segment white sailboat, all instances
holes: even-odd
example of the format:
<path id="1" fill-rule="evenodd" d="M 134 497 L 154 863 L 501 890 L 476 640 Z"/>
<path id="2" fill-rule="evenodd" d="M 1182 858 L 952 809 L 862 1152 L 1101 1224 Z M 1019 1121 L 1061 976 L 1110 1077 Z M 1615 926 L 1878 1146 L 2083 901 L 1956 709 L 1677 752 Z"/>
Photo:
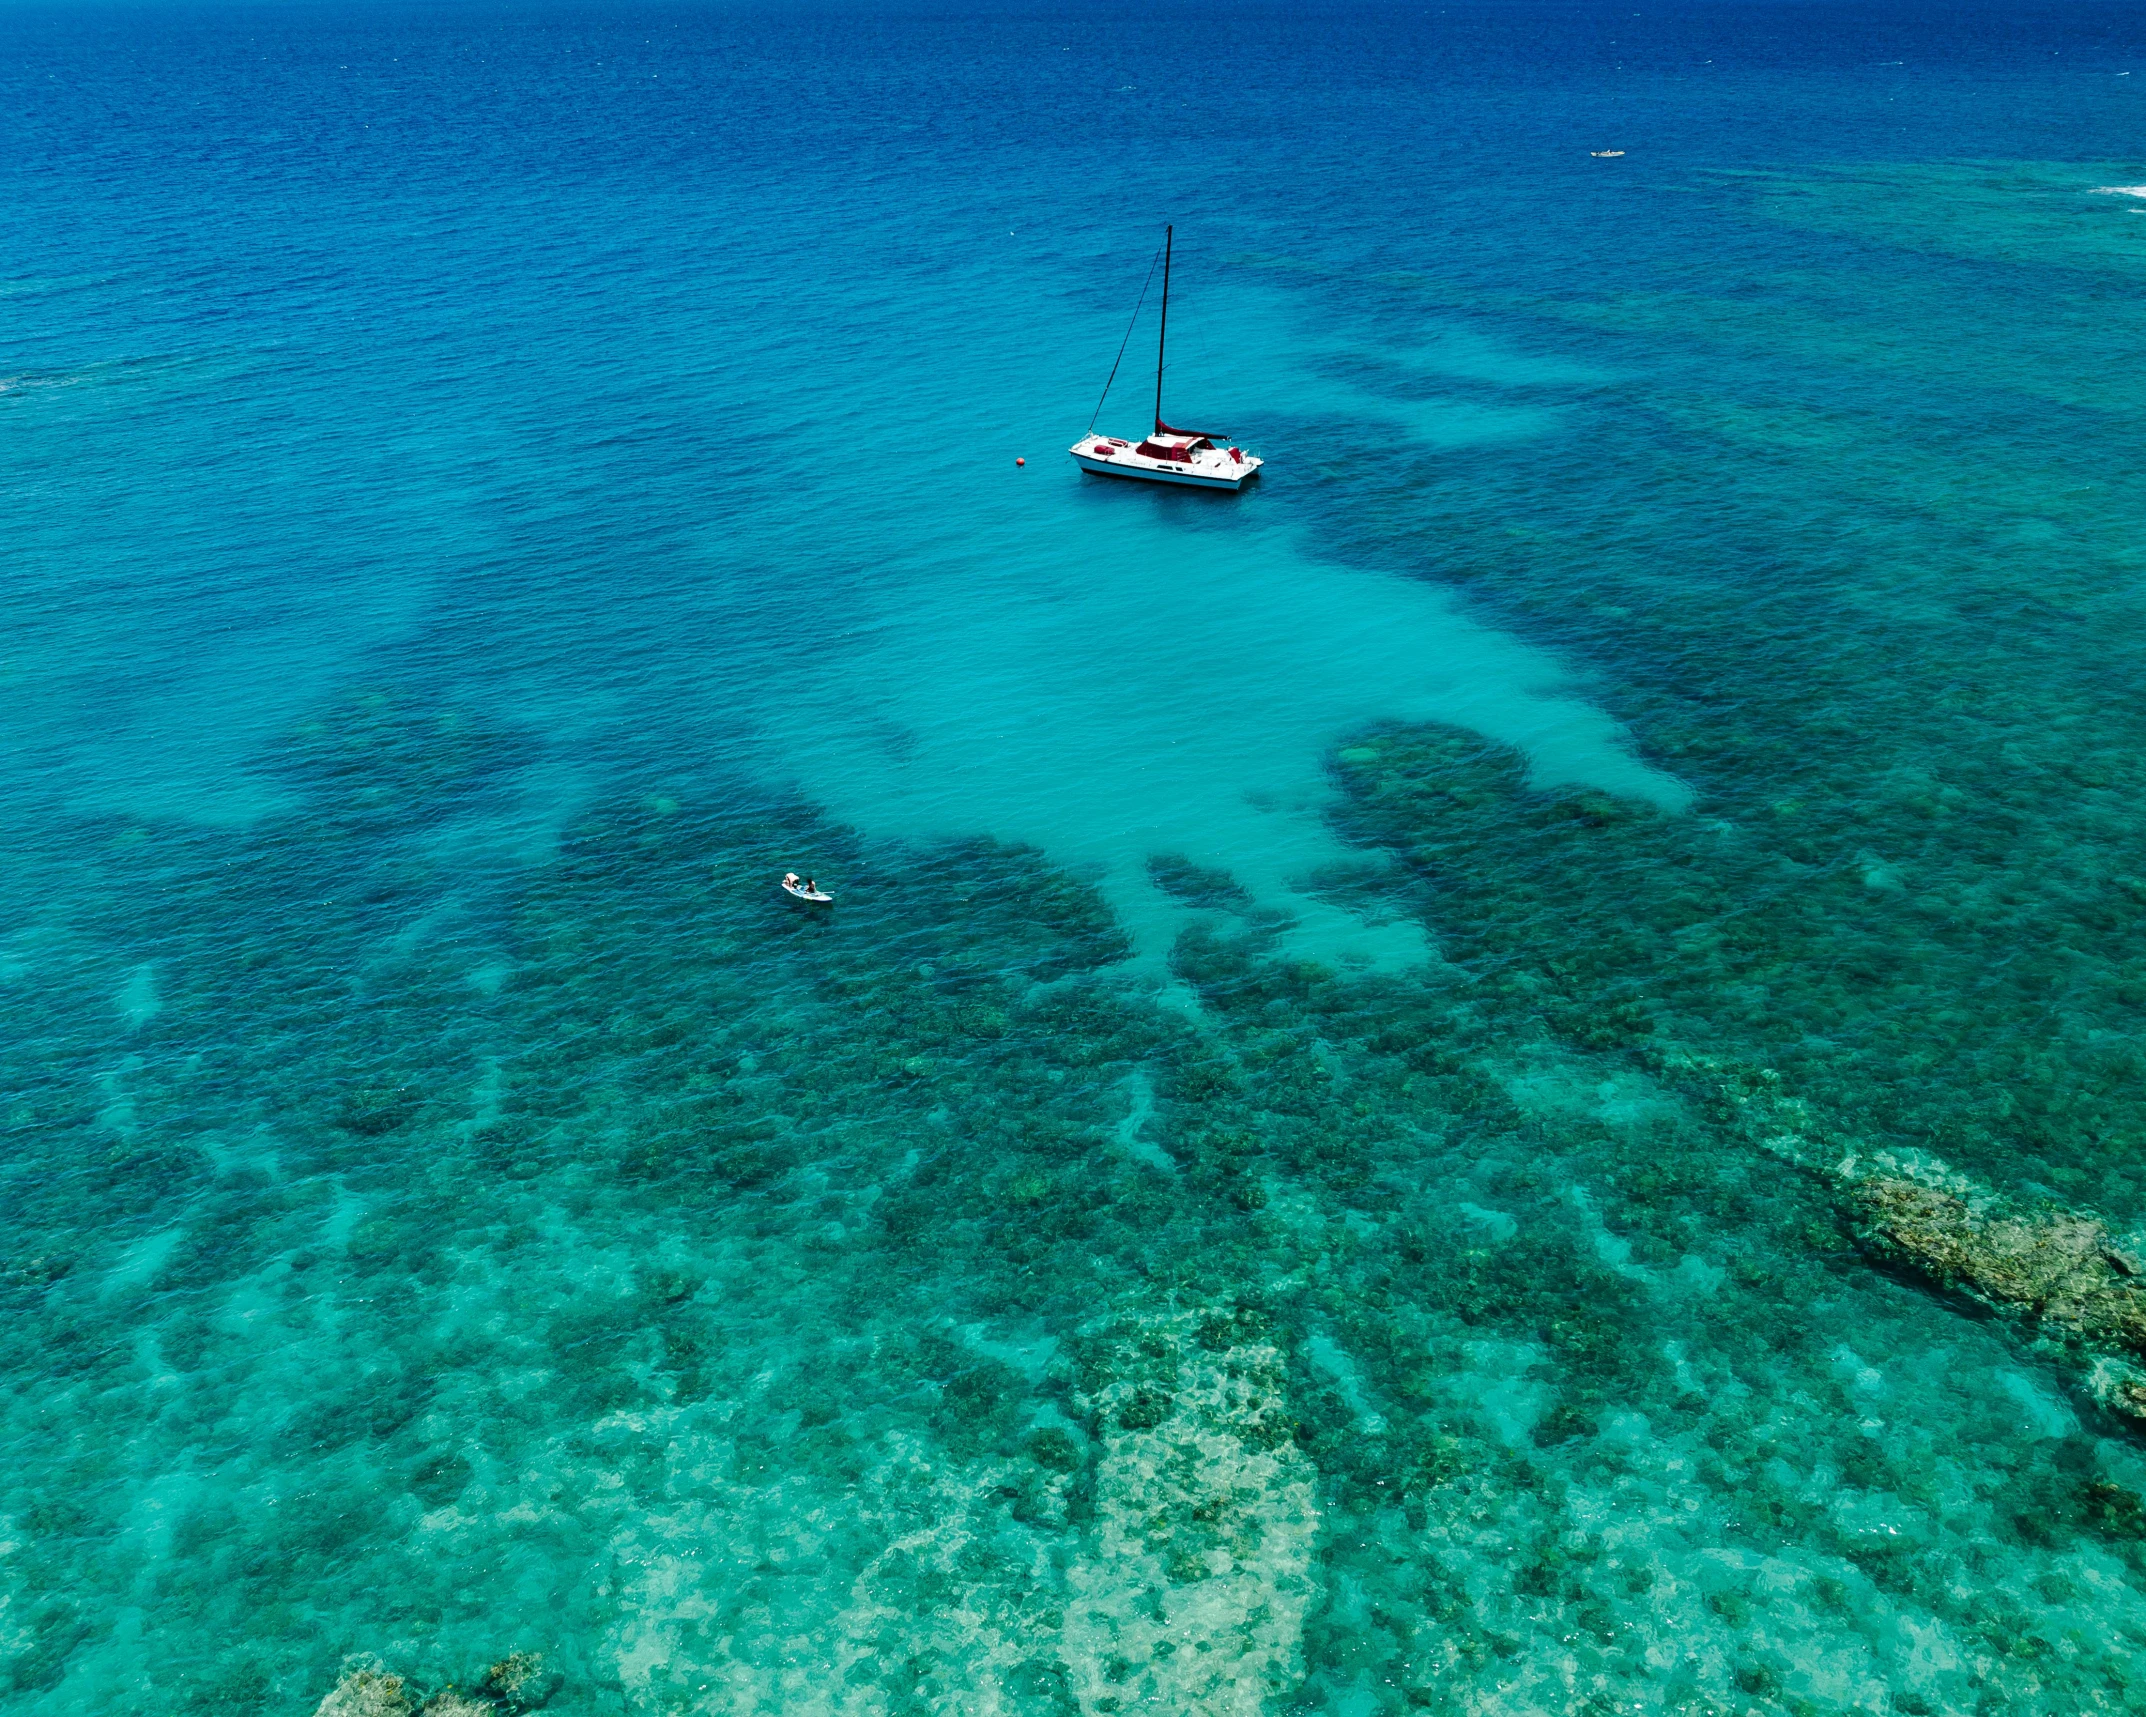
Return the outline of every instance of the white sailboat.
<path id="1" fill-rule="evenodd" d="M 1162 416 L 1162 389 L 1173 228 L 1167 226 L 1163 263 L 1164 282 L 1157 359 L 1154 431 L 1139 441 L 1093 434 L 1093 429 L 1068 451 L 1082 469 L 1099 475 L 1235 491 L 1256 474 L 1264 460 L 1226 443 L 1229 438 L 1221 433 L 1183 430 L 1170 426 Z M 1103 398 L 1107 400 L 1110 384 L 1107 380 Z"/>

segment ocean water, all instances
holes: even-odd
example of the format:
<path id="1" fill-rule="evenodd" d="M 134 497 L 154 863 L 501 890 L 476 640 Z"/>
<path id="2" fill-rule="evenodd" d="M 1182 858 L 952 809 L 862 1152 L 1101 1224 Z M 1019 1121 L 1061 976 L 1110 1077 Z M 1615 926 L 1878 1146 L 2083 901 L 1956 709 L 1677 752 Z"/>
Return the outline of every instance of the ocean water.
<path id="1" fill-rule="evenodd" d="M 1739 1119 L 1737 1090 L 1778 1091 L 1805 1134 L 2129 1248 L 2146 1238 L 2146 460 L 2146 13 L 2134 5 L 1722 4 L 1135 7 L 200 3 L 0 8 L 0 812 L 0 1711 L 63 1714 L 841 1713 L 843 1717 L 1559 1717 L 2146 1712 L 2146 1444 L 2105 1387 L 2118 1348 L 1875 1235 L 1845 1173 Z M 1164 222 L 1176 224 L 1169 415 L 1223 426 L 1270 462 L 1245 495 L 1149 492 L 1071 466 Z M 1153 299 L 1099 426 L 1144 428 Z M 816 874 L 839 904 L 805 917 L 775 892 L 785 869 Z"/>

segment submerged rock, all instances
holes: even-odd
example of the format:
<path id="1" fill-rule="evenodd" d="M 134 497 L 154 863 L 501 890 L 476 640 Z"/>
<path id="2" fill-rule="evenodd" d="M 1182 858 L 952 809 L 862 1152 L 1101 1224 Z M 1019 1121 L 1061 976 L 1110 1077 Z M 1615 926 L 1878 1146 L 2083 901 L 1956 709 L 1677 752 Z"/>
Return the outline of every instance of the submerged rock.
<path id="1" fill-rule="evenodd" d="M 2139 1281 L 2137 1264 L 2098 1215 L 2053 1201 L 2030 1205 L 2006 1198 L 1926 1152 L 1873 1148 L 1827 1125 L 1803 1102 L 1782 1092 L 1778 1073 L 1711 1057 L 1665 1057 L 1664 1071 L 1700 1080 L 1719 1101 L 1725 1118 L 1750 1141 L 1830 1183 L 1864 1244 L 1881 1257 L 2031 1327 L 2044 1343 L 2085 1367 L 2084 1385 L 2100 1405 L 2146 1422 L 2146 1282 Z"/>
<path id="2" fill-rule="evenodd" d="M 486 1669 L 483 1685 L 487 1691 L 515 1704 L 526 1703 L 540 1691 L 544 1683 L 542 1654 L 526 1651 L 517 1651 Z"/>
<path id="3" fill-rule="evenodd" d="M 468 1694 L 451 1685 L 426 1696 L 403 1677 L 388 1673 L 379 1659 L 369 1656 L 347 1660 L 337 1683 L 316 1710 L 315 1717 L 455 1717 L 500 1717 L 501 1713 L 534 1709 L 548 1691 L 541 1654 L 519 1650 L 486 1669 L 478 1694 Z"/>
<path id="4" fill-rule="evenodd" d="M 489 1702 L 473 1699 L 457 1691 L 449 1689 L 436 1694 L 422 1706 L 420 1717 L 496 1717 L 496 1707 Z"/>
<path id="5" fill-rule="evenodd" d="M 361 1659 L 346 1663 L 337 1684 L 318 1706 L 315 1717 L 407 1717 L 413 1709 L 403 1678 L 386 1673 L 377 1660 Z"/>

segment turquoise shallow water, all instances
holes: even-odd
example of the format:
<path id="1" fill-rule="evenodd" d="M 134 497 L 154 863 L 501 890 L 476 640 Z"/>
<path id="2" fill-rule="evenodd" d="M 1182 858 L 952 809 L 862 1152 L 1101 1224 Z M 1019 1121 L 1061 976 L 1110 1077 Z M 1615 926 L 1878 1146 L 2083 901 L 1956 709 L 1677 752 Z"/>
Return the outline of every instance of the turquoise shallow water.
<path id="1" fill-rule="evenodd" d="M 68 1714 L 547 1709 L 575 1713 L 2047 1713 L 2146 1709 L 2146 1452 L 2106 1386 L 2122 1347 L 1876 1233 L 1839 1153 L 2136 1248 L 2146 1235 L 2139 449 L 2146 47 L 2137 8 L 1473 7 L 1195 14 L 433 6 L 0 12 L 0 402 L 6 493 L 0 1083 L 0 1708 Z M 1233 499 L 1084 480 L 1069 461 L 1162 221 L 1178 224 L 1171 397 L 1270 458 L 1259 488 Z M 1763 1086 L 1833 1155 L 1787 1147 L 1736 1096 Z M 797 867 L 841 896 L 823 919 L 785 911 L 772 883 Z M 1137 374 L 1103 423 L 1139 428 Z"/>

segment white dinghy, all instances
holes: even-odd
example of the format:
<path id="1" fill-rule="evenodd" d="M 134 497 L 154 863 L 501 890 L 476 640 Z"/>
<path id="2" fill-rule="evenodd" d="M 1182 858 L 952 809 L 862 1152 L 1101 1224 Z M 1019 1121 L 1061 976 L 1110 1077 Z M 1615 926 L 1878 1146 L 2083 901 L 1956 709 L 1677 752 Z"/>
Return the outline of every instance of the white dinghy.
<path id="1" fill-rule="evenodd" d="M 1162 417 L 1162 389 L 1173 228 L 1167 227 L 1162 262 L 1164 280 L 1157 362 L 1154 432 L 1136 443 L 1123 438 L 1094 435 L 1093 429 L 1068 451 L 1083 470 L 1100 475 L 1235 491 L 1258 472 L 1264 460 L 1227 443 L 1227 435 L 1173 428 Z M 1099 417 L 1118 369 L 1115 362 L 1095 415 Z"/>
<path id="2" fill-rule="evenodd" d="M 818 890 L 812 880 L 802 880 L 794 873 L 788 873 L 782 880 L 781 886 L 784 892 L 794 899 L 811 905 L 825 905 L 833 903 L 833 896 Z"/>

